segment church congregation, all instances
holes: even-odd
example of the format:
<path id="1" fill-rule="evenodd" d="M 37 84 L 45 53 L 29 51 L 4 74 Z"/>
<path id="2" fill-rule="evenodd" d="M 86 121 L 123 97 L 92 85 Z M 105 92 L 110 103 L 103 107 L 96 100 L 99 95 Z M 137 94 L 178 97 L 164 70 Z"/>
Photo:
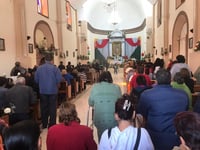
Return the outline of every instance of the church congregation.
<path id="1" fill-rule="evenodd" d="M 31 0 L 0 0 L 0 18 L 1 22 L 0 33 L 0 136 L 0 150 L 200 150 L 200 67 L 199 63 L 200 53 L 200 0 Z"/>
<path id="2" fill-rule="evenodd" d="M 119 149 L 123 145 L 120 141 L 127 144 L 127 150 L 137 146 L 134 139 L 137 137 L 126 137 L 130 135 L 137 131 L 128 131 L 131 126 L 142 130 L 141 136 L 137 148 L 142 149 L 171 150 L 179 145 L 183 145 L 186 137 L 180 137 L 176 135 L 177 128 L 174 123 L 176 115 L 182 112 L 186 112 L 197 115 L 199 114 L 193 111 L 193 107 L 197 107 L 195 102 L 191 95 L 196 92 L 194 87 L 198 85 L 191 73 L 186 66 L 185 62 L 179 62 L 181 66 L 179 72 L 175 73 L 173 80 L 172 78 L 171 69 L 159 68 L 154 74 L 155 63 L 148 64 L 151 62 L 128 60 L 121 71 L 121 80 L 130 82 L 130 89 L 128 90 L 128 84 L 124 87 L 117 85 L 115 79 L 117 75 L 113 74 L 112 68 L 107 68 L 111 71 L 100 70 L 99 76 L 93 84 L 86 81 L 86 85 L 91 87 L 88 99 L 88 105 L 93 108 L 92 117 L 92 123 L 94 120 L 94 126 L 97 130 L 98 134 L 97 141 L 95 139 L 90 128 L 90 140 L 93 140 L 94 145 L 90 148 L 89 147 L 85 149 L 97 149 L 99 143 L 99 149 Z M 5 136 L 2 128 L 2 137 L 6 136 L 6 130 L 15 126 L 16 123 L 26 120 L 34 120 L 41 129 L 48 131 L 48 141 L 52 138 L 57 138 L 52 132 L 56 132 L 61 124 L 62 126 L 61 133 L 66 130 L 66 136 L 72 132 L 74 135 L 76 129 L 77 135 L 74 140 L 81 140 L 76 138 L 86 136 L 83 131 L 87 128 L 83 124 L 83 129 L 77 130 L 79 126 L 70 123 L 71 121 L 80 124 L 80 118 L 71 112 L 75 116 L 70 119 L 70 113 L 68 123 L 65 123 L 64 113 L 68 113 L 68 110 L 75 112 L 75 106 L 71 106 L 75 98 L 67 99 L 67 91 L 63 96 L 61 100 L 58 99 L 59 92 L 61 84 L 64 80 L 66 87 L 69 82 L 62 77 L 62 71 L 52 63 L 52 56 L 47 53 L 44 63 L 36 68 L 34 72 L 24 68 L 16 63 L 11 72 L 16 72 L 16 76 L 10 76 L 16 78 L 11 78 L 1 77 L 1 116 L 7 115 L 3 112 L 3 108 L 10 107 L 11 111 L 6 121 L 8 125 L 5 130 Z M 47 149 L 55 149 L 58 147 L 65 149 L 69 149 L 66 147 L 74 147 L 76 150 L 85 148 L 81 146 L 76 148 L 72 145 L 73 139 L 71 136 L 71 143 L 64 142 L 63 144 L 47 142 Z M 189 88 L 181 72 L 184 68 L 190 72 L 192 86 Z M 55 93 L 44 93 L 40 91 L 45 90 L 51 92 L 47 87 L 53 88 L 53 85 L 44 85 L 51 84 L 55 82 Z M 41 80 L 38 74 L 40 68 L 47 66 L 43 74 L 44 78 Z M 52 81 L 46 82 L 40 86 L 40 82 L 47 79 L 47 74 L 52 77 Z M 56 116 L 57 108 L 60 112 L 58 117 L 60 124 L 57 128 Z M 67 131 L 68 125 L 76 127 L 71 132 Z M 75 77 L 72 72 L 78 67 L 72 67 L 71 74 L 77 80 L 78 74 Z M 51 98 L 43 102 L 43 96 Z M 87 66 L 78 64 L 81 69 Z M 57 76 L 49 74 L 57 72 Z M 32 106 L 40 104 L 40 108 Z M 177 59 L 180 57 L 184 58 L 184 56 L 177 55 Z M 51 71 L 50 67 L 53 67 L 55 71 Z M 80 92 L 80 97 L 85 94 Z M 22 71 L 16 67 L 22 67 Z M 12 79 L 13 83 L 7 82 Z M 137 115 L 141 116 L 138 121 Z M 111 144 L 112 139 L 116 142 Z M 85 69 L 85 73 L 90 70 Z M 129 71 L 133 74 L 129 76 Z M 190 91 L 191 87 L 193 87 L 193 91 Z M 198 95 L 196 101 L 200 99 Z M 59 141 L 62 137 L 57 137 Z M 194 145 L 184 145 L 193 147 Z M 126 80 L 127 76 L 131 79 Z M 171 66 L 174 67 L 177 62 Z M 140 125 L 137 121 L 142 122 Z M 49 69 L 49 73 L 45 72 Z M 107 134 L 111 134 L 110 139 L 109 136 Z M 94 71 L 99 73 L 99 70 Z M 131 133 L 129 135 L 125 132 Z M 144 70 L 149 69 L 149 71 Z M 184 88 L 182 88 L 184 83 Z M 133 138 L 134 140 L 130 141 Z"/>

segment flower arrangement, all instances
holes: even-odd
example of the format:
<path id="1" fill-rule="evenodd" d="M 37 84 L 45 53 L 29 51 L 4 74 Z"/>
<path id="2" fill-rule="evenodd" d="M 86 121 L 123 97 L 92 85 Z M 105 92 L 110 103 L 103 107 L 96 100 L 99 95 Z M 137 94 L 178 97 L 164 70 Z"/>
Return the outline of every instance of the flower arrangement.
<path id="1" fill-rule="evenodd" d="M 197 41 L 195 45 L 194 51 L 200 51 L 200 41 Z"/>

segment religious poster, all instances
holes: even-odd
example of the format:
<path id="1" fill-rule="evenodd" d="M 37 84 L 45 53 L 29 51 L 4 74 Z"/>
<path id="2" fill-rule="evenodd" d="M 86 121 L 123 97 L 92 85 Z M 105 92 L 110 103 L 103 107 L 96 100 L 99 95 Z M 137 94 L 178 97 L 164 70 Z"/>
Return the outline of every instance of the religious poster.
<path id="1" fill-rule="evenodd" d="M 112 55 L 115 56 L 121 56 L 121 53 L 122 49 L 121 51 L 122 45 L 121 47 L 121 42 L 113 42 L 112 45 Z"/>

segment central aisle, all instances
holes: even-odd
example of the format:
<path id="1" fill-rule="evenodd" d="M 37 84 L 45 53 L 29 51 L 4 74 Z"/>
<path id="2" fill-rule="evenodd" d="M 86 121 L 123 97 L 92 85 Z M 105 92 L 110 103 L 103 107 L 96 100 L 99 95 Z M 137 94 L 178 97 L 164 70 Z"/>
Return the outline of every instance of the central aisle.
<path id="1" fill-rule="evenodd" d="M 76 105 L 76 110 L 77 108 L 78 115 L 81 121 L 82 126 L 83 125 L 87 125 L 87 117 L 88 112 L 89 108 L 88 104 L 88 100 L 90 93 L 92 85 L 87 85 L 87 87 L 85 91 L 84 91 L 80 94 L 78 94 L 76 98 L 71 101 L 73 103 Z M 121 87 L 122 93 L 122 94 L 126 92 L 126 85 L 124 81 L 123 74 L 123 70 L 124 69 L 120 68 L 118 74 L 114 74 L 113 69 L 114 68 L 109 68 L 109 70 L 111 73 L 113 78 L 113 82 Z M 42 150 L 46 150 L 46 141 L 47 129 L 46 129 L 41 132 L 42 139 Z M 98 142 L 96 129 L 94 126 L 94 137 L 97 144 L 98 144 Z M 91 119 L 91 110 L 90 108 L 89 117 L 89 123 L 88 123 L 90 126 L 92 122 Z"/>

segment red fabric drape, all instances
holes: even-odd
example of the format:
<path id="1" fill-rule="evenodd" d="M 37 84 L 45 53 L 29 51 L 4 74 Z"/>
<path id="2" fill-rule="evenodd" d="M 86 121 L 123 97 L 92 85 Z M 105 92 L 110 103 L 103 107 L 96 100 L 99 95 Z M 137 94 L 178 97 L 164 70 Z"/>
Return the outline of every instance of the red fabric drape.
<path id="1" fill-rule="evenodd" d="M 101 44 L 98 43 L 98 40 L 95 41 L 95 48 L 103 48 L 108 44 L 109 40 L 110 39 L 103 39 Z"/>
<path id="2" fill-rule="evenodd" d="M 129 45 L 134 46 L 139 46 L 141 43 L 140 39 L 138 38 L 137 42 L 134 42 L 132 38 L 126 38 L 125 40 Z"/>

